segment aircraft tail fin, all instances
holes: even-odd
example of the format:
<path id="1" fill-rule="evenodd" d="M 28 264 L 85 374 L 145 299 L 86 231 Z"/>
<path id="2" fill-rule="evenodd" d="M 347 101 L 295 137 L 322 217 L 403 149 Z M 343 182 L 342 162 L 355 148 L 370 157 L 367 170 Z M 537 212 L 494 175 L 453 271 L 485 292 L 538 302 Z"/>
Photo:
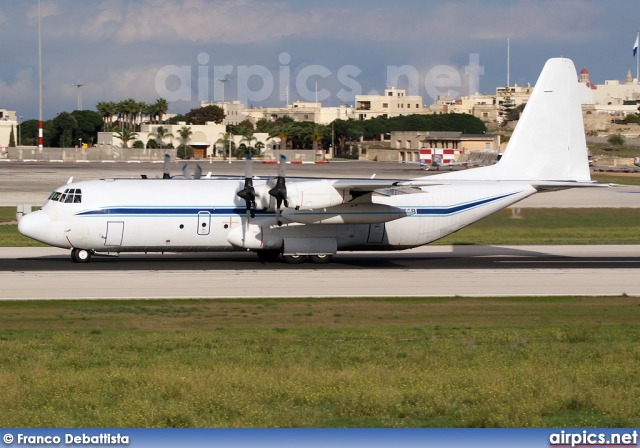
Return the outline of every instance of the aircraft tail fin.
<path id="1" fill-rule="evenodd" d="M 492 166 L 443 174 L 438 176 L 453 179 L 493 180 L 572 181 L 590 181 L 590 175 L 577 76 L 573 62 L 565 58 L 554 58 L 547 61 L 535 85 L 531 96 L 512 135 L 500 161 Z"/>

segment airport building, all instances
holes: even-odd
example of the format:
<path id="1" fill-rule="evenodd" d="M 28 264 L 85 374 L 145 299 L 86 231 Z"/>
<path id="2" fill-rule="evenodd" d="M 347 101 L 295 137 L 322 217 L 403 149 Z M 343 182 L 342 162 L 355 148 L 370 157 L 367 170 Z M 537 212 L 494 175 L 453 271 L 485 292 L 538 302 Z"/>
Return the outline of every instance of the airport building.
<path id="1" fill-rule="evenodd" d="M 4 109 L 0 109 L 0 148 L 3 148 L 2 152 L 6 155 L 7 151 L 3 149 L 8 147 L 10 139 L 11 131 L 13 128 L 14 136 L 14 140 L 17 146 L 18 142 L 18 124 L 17 120 L 16 111 L 12 111 Z"/>
<path id="2" fill-rule="evenodd" d="M 365 120 L 382 116 L 389 118 L 404 115 L 419 114 L 423 114 L 422 96 L 416 95 L 406 95 L 406 90 L 393 87 L 387 87 L 383 95 L 355 95 L 355 120 Z"/>

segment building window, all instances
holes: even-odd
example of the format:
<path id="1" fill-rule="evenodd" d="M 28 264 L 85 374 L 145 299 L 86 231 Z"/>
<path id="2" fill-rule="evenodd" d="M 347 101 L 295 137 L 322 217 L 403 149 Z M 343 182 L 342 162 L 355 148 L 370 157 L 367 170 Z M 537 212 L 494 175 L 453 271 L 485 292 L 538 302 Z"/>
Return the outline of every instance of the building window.
<path id="1" fill-rule="evenodd" d="M 392 96 L 393 93 L 392 92 L 388 92 L 388 96 Z"/>
<path id="2" fill-rule="evenodd" d="M 382 106 L 384 108 L 388 108 L 388 103 L 383 103 Z"/>
<path id="3" fill-rule="evenodd" d="M 407 108 L 410 108 L 411 107 L 410 104 L 407 104 Z"/>

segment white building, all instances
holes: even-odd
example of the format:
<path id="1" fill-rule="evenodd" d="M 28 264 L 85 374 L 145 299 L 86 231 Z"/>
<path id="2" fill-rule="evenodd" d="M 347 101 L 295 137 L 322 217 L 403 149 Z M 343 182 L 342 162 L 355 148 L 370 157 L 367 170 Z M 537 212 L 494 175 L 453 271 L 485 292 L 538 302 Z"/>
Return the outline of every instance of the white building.
<path id="1" fill-rule="evenodd" d="M 405 89 L 397 89 L 393 87 L 387 87 L 385 91 L 384 95 L 355 95 L 355 120 L 365 120 L 381 116 L 390 117 L 423 113 L 422 101 L 422 97 L 418 95 L 413 96 L 407 95 Z"/>
<path id="2" fill-rule="evenodd" d="M 353 108 L 345 105 L 341 105 L 336 107 L 323 107 L 321 102 L 313 102 L 297 101 L 292 104 L 282 107 L 273 107 L 245 109 L 245 113 L 255 122 L 261 119 L 265 119 L 269 121 L 275 121 L 286 116 L 297 122 L 310 121 L 322 125 L 327 125 L 336 119 L 349 120 L 354 118 L 354 113 Z"/>
<path id="3" fill-rule="evenodd" d="M 0 109 L 0 147 L 7 148 L 9 144 L 11 131 L 13 128 L 14 136 L 14 140 L 17 146 L 18 142 L 18 132 L 16 112 L 4 109 Z"/>
<path id="4" fill-rule="evenodd" d="M 223 109 L 225 114 L 225 118 L 222 124 L 226 126 L 227 125 L 237 125 L 243 121 L 248 118 L 247 114 L 245 110 L 245 106 L 239 101 L 225 102 L 217 102 L 201 101 L 201 107 L 207 107 L 205 106 L 215 105 Z"/>

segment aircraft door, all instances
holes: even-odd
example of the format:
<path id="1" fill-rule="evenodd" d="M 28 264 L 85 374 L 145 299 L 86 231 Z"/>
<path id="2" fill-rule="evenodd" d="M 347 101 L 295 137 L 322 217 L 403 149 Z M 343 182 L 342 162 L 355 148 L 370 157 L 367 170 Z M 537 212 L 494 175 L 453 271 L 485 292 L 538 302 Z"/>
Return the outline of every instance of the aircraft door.
<path id="1" fill-rule="evenodd" d="M 107 221 L 107 229 L 105 239 L 105 246 L 120 246 L 122 245 L 124 226 L 124 222 L 120 221 Z"/>
<path id="2" fill-rule="evenodd" d="M 198 224 L 197 231 L 198 235 L 209 235 L 210 231 L 211 220 L 211 216 L 210 212 L 206 211 L 198 212 Z"/>

